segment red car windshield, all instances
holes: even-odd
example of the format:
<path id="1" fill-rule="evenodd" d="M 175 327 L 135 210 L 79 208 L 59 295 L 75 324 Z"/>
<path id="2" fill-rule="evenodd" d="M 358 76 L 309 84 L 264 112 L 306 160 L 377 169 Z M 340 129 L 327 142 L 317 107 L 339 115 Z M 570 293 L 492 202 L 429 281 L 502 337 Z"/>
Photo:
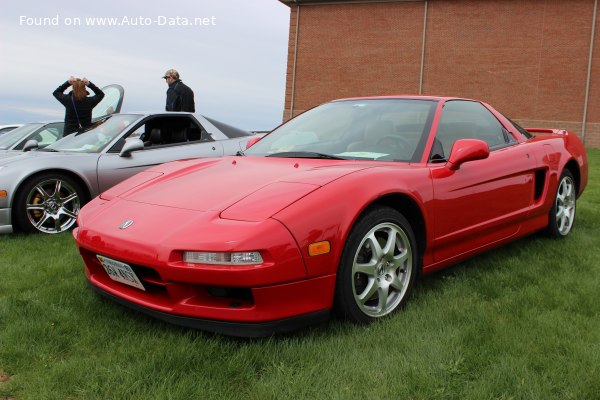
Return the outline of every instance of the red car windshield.
<path id="1" fill-rule="evenodd" d="M 422 152 L 424 138 L 429 132 L 437 101 L 417 99 L 367 99 L 336 101 L 324 104 L 308 111 L 287 122 L 269 134 L 247 150 L 245 154 L 250 156 L 291 157 L 301 157 L 322 158 L 363 159 L 387 161 L 411 161 Z"/>

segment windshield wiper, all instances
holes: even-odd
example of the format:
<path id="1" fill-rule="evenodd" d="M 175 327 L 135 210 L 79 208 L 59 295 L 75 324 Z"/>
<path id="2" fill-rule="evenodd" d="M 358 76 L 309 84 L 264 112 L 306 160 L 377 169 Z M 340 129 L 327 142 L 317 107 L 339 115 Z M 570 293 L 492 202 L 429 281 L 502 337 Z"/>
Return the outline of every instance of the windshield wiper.
<path id="1" fill-rule="evenodd" d="M 307 158 L 322 159 L 341 160 L 345 160 L 346 158 L 336 156 L 328 154 L 315 152 L 310 152 L 297 151 L 293 152 L 282 152 L 270 154 L 265 157 L 297 158 Z"/>
<path id="2" fill-rule="evenodd" d="M 47 148 L 42 148 L 37 150 L 37 151 L 52 152 L 58 152 L 58 150 L 53 149 L 49 148 L 45 147 Z"/>
<path id="3" fill-rule="evenodd" d="M 238 151 L 237 151 L 235 155 L 238 156 L 245 156 L 244 152 L 240 150 Z"/>

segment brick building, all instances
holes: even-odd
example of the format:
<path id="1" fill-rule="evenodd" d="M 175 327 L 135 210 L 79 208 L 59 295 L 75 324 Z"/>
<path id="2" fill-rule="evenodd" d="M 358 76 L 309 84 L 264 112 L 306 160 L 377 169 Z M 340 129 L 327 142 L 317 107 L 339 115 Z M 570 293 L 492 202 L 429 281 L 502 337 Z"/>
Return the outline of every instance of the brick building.
<path id="1" fill-rule="evenodd" d="M 458 96 L 483 100 L 525 126 L 565 128 L 580 134 L 587 147 L 600 147 L 600 36 L 597 32 L 597 0 L 305 0 L 278 0 L 290 7 L 289 47 L 284 120 L 322 102 L 341 97 L 388 94 L 420 94 Z"/>

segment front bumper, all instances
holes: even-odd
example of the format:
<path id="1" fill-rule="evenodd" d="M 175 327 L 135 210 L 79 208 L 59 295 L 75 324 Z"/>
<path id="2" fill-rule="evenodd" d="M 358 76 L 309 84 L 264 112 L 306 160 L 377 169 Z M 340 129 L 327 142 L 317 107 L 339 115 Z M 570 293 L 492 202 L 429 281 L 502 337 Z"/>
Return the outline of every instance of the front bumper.
<path id="1" fill-rule="evenodd" d="M 90 283 L 90 287 L 99 294 L 111 300 L 137 311 L 166 322 L 190 328 L 232 336 L 253 338 L 251 337 L 263 337 L 290 332 L 306 326 L 315 324 L 326 321 L 330 318 L 330 310 L 328 309 L 273 321 L 253 323 L 249 322 L 244 323 L 195 318 L 171 314 L 159 311 L 130 302 L 112 294 Z"/>
<path id="2" fill-rule="evenodd" d="M 131 264 L 130 265 L 144 286 L 144 290 L 115 281 L 109 276 L 99 262 L 94 252 L 80 248 L 80 252 L 84 260 L 86 277 L 94 290 L 109 298 L 129 307 L 169 322 L 191 327 L 238 336 L 262 336 L 288 331 L 309 323 L 319 322 L 327 317 L 331 308 L 335 283 L 335 275 L 285 282 L 268 283 L 269 279 L 278 275 L 268 273 L 262 277 L 249 269 L 230 269 L 219 271 L 184 271 L 180 267 L 167 265 L 156 268 Z"/>
<path id="3" fill-rule="evenodd" d="M 11 221 L 11 212 L 10 208 L 0 208 L 0 234 L 11 233 L 13 232 L 13 229 Z"/>
<path id="4" fill-rule="evenodd" d="M 125 230 L 115 228 L 126 215 L 110 216 L 95 220 L 93 229 L 90 224 L 81 224 L 73 233 L 85 264 L 86 277 L 95 290 L 118 302 L 166 321 L 230 335 L 245 336 L 261 336 L 288 331 L 305 324 L 321 321 L 327 317 L 332 306 L 335 286 L 335 274 L 308 278 L 303 256 L 290 232 L 278 221 L 271 219 L 256 223 L 223 220 L 215 216 L 202 216 L 206 219 L 201 223 L 194 219 L 195 212 L 184 210 L 169 210 L 169 214 L 153 213 L 154 218 L 174 219 L 173 214 L 181 214 L 176 219 L 181 221 L 190 220 L 188 224 L 178 224 L 177 234 L 150 228 L 154 226 L 169 226 L 167 222 L 136 218 L 133 225 Z M 263 265 L 227 266 L 185 263 L 182 258 L 182 250 L 205 251 L 260 251 L 263 258 Z M 98 259 L 99 255 L 128 264 L 142 283 L 144 290 L 111 279 Z M 144 205 L 136 204 L 137 212 L 144 212 Z"/>

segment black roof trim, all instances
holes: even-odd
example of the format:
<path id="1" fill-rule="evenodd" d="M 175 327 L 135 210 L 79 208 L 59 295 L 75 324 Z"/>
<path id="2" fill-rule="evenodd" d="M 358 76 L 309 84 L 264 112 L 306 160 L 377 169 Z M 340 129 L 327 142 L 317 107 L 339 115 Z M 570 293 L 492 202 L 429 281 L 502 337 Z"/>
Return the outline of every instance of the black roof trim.
<path id="1" fill-rule="evenodd" d="M 230 125 L 208 117 L 202 116 L 211 123 L 227 136 L 227 137 L 232 138 L 244 137 L 248 136 L 252 136 L 252 133 L 235 127 Z"/>

